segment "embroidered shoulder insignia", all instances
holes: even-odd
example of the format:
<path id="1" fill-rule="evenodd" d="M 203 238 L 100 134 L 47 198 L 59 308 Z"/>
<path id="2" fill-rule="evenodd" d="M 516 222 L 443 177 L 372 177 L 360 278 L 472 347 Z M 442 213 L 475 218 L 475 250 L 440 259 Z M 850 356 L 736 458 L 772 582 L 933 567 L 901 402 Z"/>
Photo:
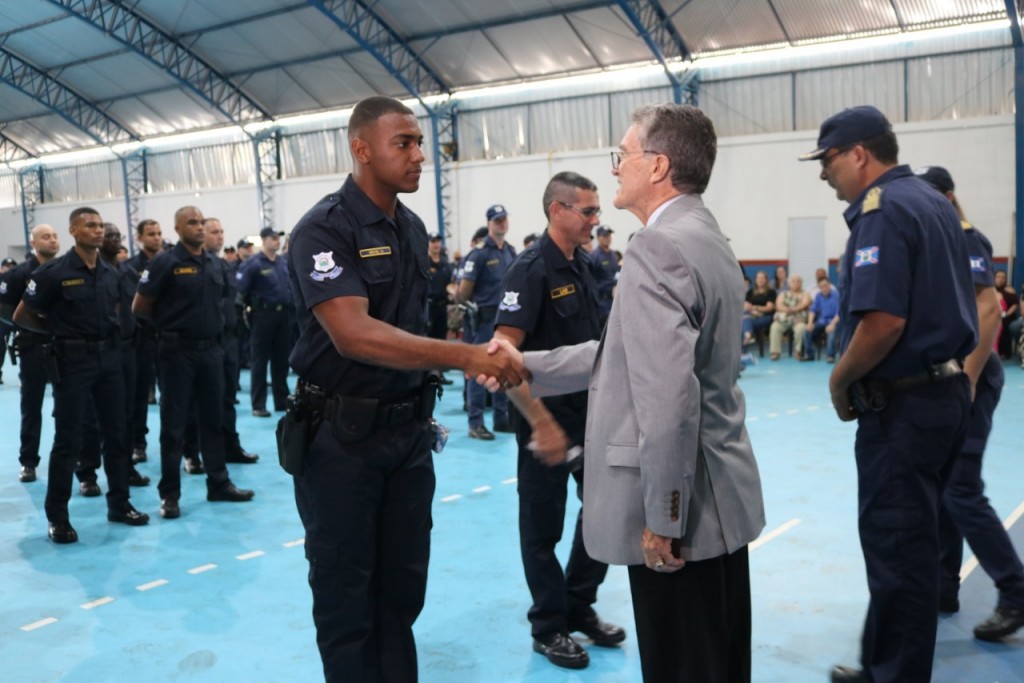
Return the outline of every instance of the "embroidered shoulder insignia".
<path id="1" fill-rule="evenodd" d="M 883 189 L 884 188 L 876 186 L 869 190 L 862 203 L 861 213 L 864 214 L 878 210 L 880 207 L 880 202 Z"/>

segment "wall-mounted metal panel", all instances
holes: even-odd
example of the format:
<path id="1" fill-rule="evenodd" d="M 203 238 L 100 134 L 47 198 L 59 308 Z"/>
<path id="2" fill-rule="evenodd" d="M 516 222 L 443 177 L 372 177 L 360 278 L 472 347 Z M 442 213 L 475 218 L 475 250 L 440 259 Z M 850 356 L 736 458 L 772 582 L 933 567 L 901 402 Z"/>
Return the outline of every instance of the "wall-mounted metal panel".
<path id="1" fill-rule="evenodd" d="M 476 112 L 465 112 L 459 116 L 459 142 L 460 160 L 486 159 L 495 159 L 529 153 L 529 108 L 525 106 L 513 106 L 498 109 Z"/>
<path id="2" fill-rule="evenodd" d="M 607 103 L 607 96 L 580 98 L 530 105 L 529 150 L 534 154 L 598 148 L 611 146 L 609 135 L 609 113 Z"/>
<path id="3" fill-rule="evenodd" d="M 792 130 L 793 115 L 792 108 L 792 78 L 788 75 L 780 75 L 747 79 L 718 82 L 702 81 L 700 85 L 700 107 L 713 120 L 718 137 L 780 132 Z"/>
<path id="4" fill-rule="evenodd" d="M 1014 57 L 1012 49 L 949 56 L 940 56 L 911 60 L 908 64 L 908 119 L 914 121 L 954 119 L 1014 113 Z"/>
<path id="5" fill-rule="evenodd" d="M 858 66 L 797 73 L 796 78 L 796 99 L 797 105 L 796 128 L 802 130 L 817 130 L 824 119 L 845 108 L 858 105 L 875 105 L 894 123 L 905 120 L 904 101 L 904 70 L 901 61 L 876 65 Z"/>

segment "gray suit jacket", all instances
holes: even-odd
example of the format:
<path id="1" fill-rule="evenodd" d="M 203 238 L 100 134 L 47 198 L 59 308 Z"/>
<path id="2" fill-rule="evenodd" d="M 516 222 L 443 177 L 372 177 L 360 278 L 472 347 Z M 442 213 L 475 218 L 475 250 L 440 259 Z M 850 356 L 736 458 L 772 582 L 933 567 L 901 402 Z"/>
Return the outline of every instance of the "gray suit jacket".
<path id="1" fill-rule="evenodd" d="M 666 208 L 653 225 L 635 234 L 624 263 L 607 328 L 602 341 L 525 354 L 527 367 L 534 377 L 530 392 L 537 397 L 590 389 L 585 445 L 584 540 L 591 557 L 612 564 L 642 564 L 641 535 L 646 526 L 659 535 L 680 539 L 683 558 L 694 562 L 734 552 L 756 538 L 765 525 L 760 478 L 745 424 L 745 399 L 738 385 L 743 297 L 743 277 L 731 248 L 699 196 L 683 195 Z"/>

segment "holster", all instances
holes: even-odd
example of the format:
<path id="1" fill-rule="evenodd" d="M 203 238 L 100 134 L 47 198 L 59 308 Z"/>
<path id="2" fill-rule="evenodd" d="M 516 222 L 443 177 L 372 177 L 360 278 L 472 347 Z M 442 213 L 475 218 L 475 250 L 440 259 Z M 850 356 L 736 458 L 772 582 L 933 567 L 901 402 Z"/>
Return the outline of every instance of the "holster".
<path id="1" fill-rule="evenodd" d="M 891 392 L 890 384 L 883 380 L 863 380 L 852 383 L 847 391 L 851 406 L 859 413 L 879 412 L 887 408 Z"/>
<path id="2" fill-rule="evenodd" d="M 308 455 L 311 444 L 320 420 L 320 414 L 298 396 L 292 395 L 287 398 L 287 407 L 285 415 L 279 420 L 276 430 L 276 437 L 280 464 L 287 473 L 296 476 L 302 474 L 304 461 Z"/>

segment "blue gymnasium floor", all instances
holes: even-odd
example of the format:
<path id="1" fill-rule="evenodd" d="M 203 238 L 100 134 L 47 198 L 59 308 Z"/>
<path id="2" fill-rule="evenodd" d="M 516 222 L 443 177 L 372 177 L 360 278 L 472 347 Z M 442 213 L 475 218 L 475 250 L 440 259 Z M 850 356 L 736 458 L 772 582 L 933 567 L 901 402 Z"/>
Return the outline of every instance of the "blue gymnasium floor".
<path id="1" fill-rule="evenodd" d="M 18 390 L 15 371 L 7 365 L 0 400 L 7 466 L 0 485 L 0 675 L 3 683 L 133 681 L 262 682 L 319 680 L 321 670 L 311 620 L 301 527 L 295 511 L 289 478 L 277 467 L 273 445 L 274 420 L 240 417 L 244 445 L 262 456 L 257 466 L 232 466 L 233 480 L 258 492 L 252 504 L 207 504 L 203 478 L 184 475 L 183 518 L 166 522 L 157 516 L 155 447 L 141 470 L 155 479 L 151 487 L 134 490 L 134 504 L 154 517 L 149 526 L 137 529 L 106 523 L 104 499 L 72 498 L 71 516 L 81 538 L 77 545 L 58 547 L 45 540 L 44 480 L 25 485 L 17 481 Z M 867 594 L 857 537 L 852 425 L 840 423 L 831 412 L 825 387 L 829 365 L 785 360 L 750 368 L 741 380 L 748 399 L 748 423 L 764 480 L 768 527 L 752 552 L 754 681 L 788 683 L 823 682 L 832 663 L 856 663 Z M 502 434 L 490 445 L 468 439 L 458 391 L 449 391 L 440 406 L 440 419 L 453 430 L 447 450 L 438 458 L 432 558 L 426 608 L 416 625 L 422 682 L 433 683 L 585 681 L 619 683 L 641 680 L 625 570 L 612 568 L 599 596 L 598 610 L 606 620 L 625 625 L 631 634 L 621 649 L 590 648 L 590 668 L 574 672 L 557 668 L 531 651 L 526 612 L 529 602 L 519 560 L 514 437 Z M 973 641 L 970 629 L 992 610 L 996 591 L 982 571 L 970 573 L 961 592 L 962 612 L 940 621 L 934 680 L 949 683 L 1024 682 L 1024 633 L 996 646 Z M 1007 365 L 1007 383 L 986 462 L 990 496 L 1003 519 L 1024 512 L 1024 474 L 1019 455 L 1024 433 L 1018 414 L 1024 394 L 1024 370 Z M 1018 549 L 1024 550 L 1024 521 L 1017 521 L 1011 531 Z M 52 424 L 43 435 L 44 452 L 52 437 Z"/>

